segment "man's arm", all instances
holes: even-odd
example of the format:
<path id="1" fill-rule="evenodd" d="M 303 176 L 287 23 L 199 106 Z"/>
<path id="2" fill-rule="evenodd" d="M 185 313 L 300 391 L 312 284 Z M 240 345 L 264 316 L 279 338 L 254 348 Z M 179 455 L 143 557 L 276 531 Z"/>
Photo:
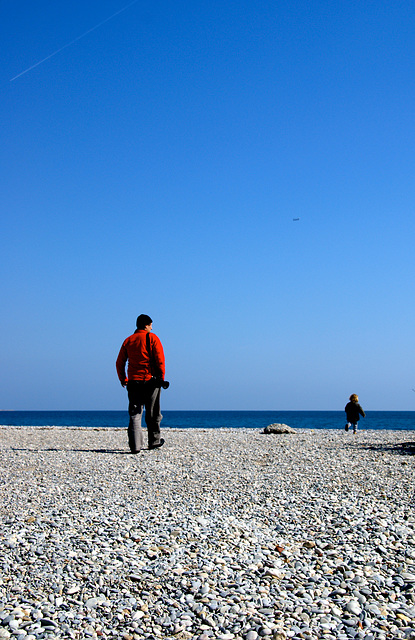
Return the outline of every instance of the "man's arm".
<path id="1" fill-rule="evenodd" d="M 153 339 L 152 352 L 153 359 L 157 375 L 158 374 L 164 381 L 165 375 L 165 362 L 164 351 L 161 342 L 157 336 L 153 334 L 150 334 Z"/>
<path id="2" fill-rule="evenodd" d="M 118 376 L 122 386 L 125 387 L 128 381 L 125 371 L 125 366 L 128 359 L 127 351 L 123 343 L 116 361 L 116 368 Z"/>

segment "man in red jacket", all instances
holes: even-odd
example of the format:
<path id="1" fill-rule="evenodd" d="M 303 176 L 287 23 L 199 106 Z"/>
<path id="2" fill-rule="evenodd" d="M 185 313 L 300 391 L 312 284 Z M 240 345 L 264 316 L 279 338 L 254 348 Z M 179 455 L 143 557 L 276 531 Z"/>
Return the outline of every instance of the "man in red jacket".
<path id="1" fill-rule="evenodd" d="M 129 447 L 132 453 L 138 453 L 143 445 L 143 436 L 141 426 L 143 407 L 145 408 L 145 418 L 148 434 L 148 449 L 160 448 L 165 442 L 160 436 L 160 423 L 162 419 L 160 408 L 160 384 L 157 385 L 157 380 L 164 380 L 165 372 L 165 362 L 163 348 L 159 338 L 152 331 L 152 319 L 147 315 L 141 314 L 137 319 L 135 332 L 124 341 L 119 352 L 116 363 L 117 374 L 123 387 L 127 387 L 129 402 L 129 414 L 130 418 L 128 430 Z M 127 376 L 125 370 L 126 362 L 128 361 Z"/>

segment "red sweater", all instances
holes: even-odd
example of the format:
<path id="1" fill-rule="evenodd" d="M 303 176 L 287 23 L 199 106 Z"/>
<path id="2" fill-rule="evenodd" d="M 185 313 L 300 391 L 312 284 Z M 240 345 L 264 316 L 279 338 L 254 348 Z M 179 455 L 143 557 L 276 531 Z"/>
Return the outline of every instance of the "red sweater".
<path id="1" fill-rule="evenodd" d="M 116 363 L 117 373 L 121 383 L 125 383 L 129 380 L 139 380 L 137 381 L 149 380 L 153 374 L 164 379 L 165 373 L 165 361 L 163 348 L 159 338 L 153 333 L 149 333 L 153 365 L 153 371 L 150 367 L 150 360 L 146 345 L 146 336 L 148 332 L 145 330 L 138 330 L 123 342 Z M 127 378 L 125 372 L 125 365 L 128 360 Z"/>

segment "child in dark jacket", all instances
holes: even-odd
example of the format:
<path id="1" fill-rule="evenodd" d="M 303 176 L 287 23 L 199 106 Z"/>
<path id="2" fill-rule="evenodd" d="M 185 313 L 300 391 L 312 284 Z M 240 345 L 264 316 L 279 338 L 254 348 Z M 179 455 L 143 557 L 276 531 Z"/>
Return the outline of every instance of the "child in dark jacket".
<path id="1" fill-rule="evenodd" d="M 355 434 L 357 430 L 357 424 L 360 418 L 360 415 L 365 418 L 365 413 L 362 408 L 358 401 L 359 400 L 357 394 L 352 394 L 349 399 L 349 401 L 345 407 L 346 416 L 348 421 L 345 427 L 346 433 L 351 425 L 353 428 L 353 433 Z"/>

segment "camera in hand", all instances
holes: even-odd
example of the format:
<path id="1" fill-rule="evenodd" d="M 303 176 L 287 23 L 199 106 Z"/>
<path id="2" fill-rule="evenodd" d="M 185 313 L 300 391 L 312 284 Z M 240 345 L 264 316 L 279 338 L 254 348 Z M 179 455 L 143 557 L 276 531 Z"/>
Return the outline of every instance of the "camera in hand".
<path id="1" fill-rule="evenodd" d="M 169 382 L 162 379 L 163 378 L 155 377 L 155 375 L 152 379 L 156 388 L 158 388 L 162 387 L 163 389 L 167 389 L 170 385 L 170 383 Z"/>

